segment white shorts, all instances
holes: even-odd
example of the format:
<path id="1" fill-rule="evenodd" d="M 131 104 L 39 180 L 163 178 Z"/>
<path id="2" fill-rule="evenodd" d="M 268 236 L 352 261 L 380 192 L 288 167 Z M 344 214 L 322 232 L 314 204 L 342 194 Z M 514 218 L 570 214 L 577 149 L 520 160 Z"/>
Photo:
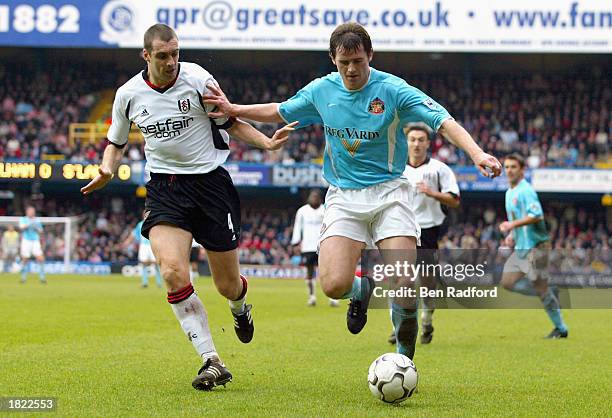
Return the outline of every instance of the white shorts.
<path id="1" fill-rule="evenodd" d="M 139 245 L 138 258 L 139 262 L 143 263 L 156 262 L 152 249 L 151 245 L 141 245 L 143 244 Z"/>
<path id="2" fill-rule="evenodd" d="M 415 215 L 412 209 L 414 196 L 412 187 L 406 179 L 401 178 L 360 189 L 341 189 L 331 185 L 326 195 L 324 217 L 319 242 L 331 236 L 344 236 L 370 245 L 386 238 L 398 236 L 409 236 L 417 238 L 417 244 L 420 244 L 420 228 L 416 221 Z"/>
<path id="3" fill-rule="evenodd" d="M 522 273 L 532 282 L 540 279 L 549 280 L 548 264 L 550 245 L 547 243 L 542 243 L 523 254 L 519 255 L 520 250 L 513 252 L 504 265 L 503 273 L 513 273 L 517 272 Z"/>
<path id="4" fill-rule="evenodd" d="M 13 258 L 17 257 L 19 253 L 19 249 L 14 247 L 6 249 L 5 250 L 3 254 L 4 258 Z"/>
<path id="5" fill-rule="evenodd" d="M 28 259 L 32 257 L 39 257 L 43 255 L 41 245 L 39 240 L 28 240 L 22 239 L 21 244 L 20 254 L 22 258 Z"/>

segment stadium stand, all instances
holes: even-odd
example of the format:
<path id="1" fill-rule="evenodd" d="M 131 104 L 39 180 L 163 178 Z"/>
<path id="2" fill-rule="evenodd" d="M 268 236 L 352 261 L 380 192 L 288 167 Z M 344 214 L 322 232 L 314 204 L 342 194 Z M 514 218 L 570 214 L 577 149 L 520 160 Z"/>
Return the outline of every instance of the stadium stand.
<path id="1" fill-rule="evenodd" d="M 554 76 L 535 73 L 518 76 L 481 75 L 469 77 L 404 74 L 407 80 L 440 100 L 479 142 L 486 151 L 502 157 L 512 152 L 526 154 L 529 167 L 593 167 L 596 163 L 608 163 L 612 118 L 612 81 L 594 68 L 590 74 Z M 69 124 L 90 120 L 90 115 L 100 100 L 109 100 L 106 90 L 117 86 L 127 79 L 128 73 L 113 70 L 112 66 L 51 66 L 42 70 L 23 73 L 5 65 L 0 70 L 5 76 L 0 78 L 0 159 L 10 160 L 15 159 L 34 160 L 60 158 L 76 161 L 97 161 L 105 141 L 94 143 L 68 140 Z M 255 73 L 230 79 L 218 78 L 232 101 L 243 103 L 280 101 L 294 94 L 297 88 L 309 80 L 309 73 Z M 321 128 L 316 126 L 299 131 L 283 150 L 268 154 L 232 140 L 230 161 L 277 163 L 287 163 L 317 161 L 322 155 L 324 143 Z M 451 165 L 467 165 L 466 157 L 438 136 L 432 143 L 433 155 Z M 126 154 L 128 160 L 143 159 L 142 145 L 132 143 Z M 109 121 L 107 113 L 96 120 L 103 132 Z M 270 133 L 275 127 L 263 126 Z"/>

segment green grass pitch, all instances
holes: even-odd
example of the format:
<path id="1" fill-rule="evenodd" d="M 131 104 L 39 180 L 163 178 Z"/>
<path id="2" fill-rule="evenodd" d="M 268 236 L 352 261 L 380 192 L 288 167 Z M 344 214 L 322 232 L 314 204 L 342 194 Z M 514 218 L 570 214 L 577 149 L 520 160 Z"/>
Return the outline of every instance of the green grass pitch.
<path id="1" fill-rule="evenodd" d="M 165 300 L 165 293 L 154 286 L 140 290 L 138 280 L 114 276 L 100 277 L 49 276 L 45 287 L 32 276 L 26 285 L 19 285 L 17 275 L 0 275 L 0 396 L 52 396 L 58 399 L 57 415 L 64 416 L 387 416 L 609 416 L 612 387 L 612 310 L 568 310 L 563 313 L 570 327 L 570 339 L 553 341 L 541 339 L 552 328 L 543 310 L 438 310 L 435 315 L 435 338 L 430 346 L 418 346 L 415 361 L 420 375 L 419 392 L 398 407 L 385 404 L 371 397 L 366 380 L 368 366 L 377 355 L 394 350 L 385 342 L 390 330 L 388 311 L 370 310 L 368 325 L 360 335 L 352 336 L 345 328 L 345 305 L 331 309 L 321 293 L 316 308 L 307 308 L 304 282 L 251 279 L 248 300 L 254 305 L 255 337 L 251 344 L 242 345 L 235 336 L 227 302 L 216 293 L 209 278 L 198 279 L 196 286 L 208 312 L 217 349 L 234 376 L 234 382 L 210 392 L 197 392 L 189 385 L 201 363 Z"/>

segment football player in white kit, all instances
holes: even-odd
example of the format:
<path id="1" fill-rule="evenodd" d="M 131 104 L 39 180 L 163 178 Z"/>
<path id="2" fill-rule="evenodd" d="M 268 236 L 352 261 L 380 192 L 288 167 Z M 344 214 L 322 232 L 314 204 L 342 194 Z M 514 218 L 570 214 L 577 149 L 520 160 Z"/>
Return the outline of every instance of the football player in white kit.
<path id="1" fill-rule="evenodd" d="M 195 389 L 208 390 L 231 381 L 232 375 L 221 360 L 213 343 L 206 312 L 189 279 L 189 255 L 193 238 L 206 249 L 214 283 L 220 294 L 228 299 L 236 333 L 241 342 L 250 343 L 254 332 L 250 305 L 246 305 L 247 279 L 240 275 L 237 250 L 241 229 L 239 197 L 228 172 L 222 166 L 229 154 L 229 132 L 235 138 L 256 147 L 268 150 L 278 150 L 286 141 L 295 124 L 284 126 L 270 138 L 238 118 L 209 118 L 208 113 L 213 107 L 205 107 L 201 97 L 208 92 L 208 85 L 218 85 L 212 75 L 195 63 L 179 62 L 179 41 L 173 29 L 167 25 L 154 24 L 144 34 L 143 56 L 147 66 L 117 90 L 113 105 L 112 122 L 107 135 L 108 141 L 98 175 L 80 191 L 88 194 L 106 185 L 112 178 L 124 153 L 131 125 L 135 124 L 143 134 L 145 141 L 145 155 L 152 179 L 147 183 L 147 194 L 142 235 L 149 239 L 168 291 L 168 301 L 182 328 L 204 363 L 192 383 Z"/>
<path id="2" fill-rule="evenodd" d="M 22 232 L 22 237 L 20 255 L 22 260 L 21 279 L 21 283 L 25 283 L 27 278 L 29 260 L 34 257 L 39 265 L 39 279 L 42 284 L 46 284 L 44 268 L 44 257 L 40 239 L 40 235 L 43 231 L 42 223 L 36 217 L 36 209 L 32 206 L 26 207 L 26 216 L 22 217 L 19 222 L 19 227 Z"/>
<path id="3" fill-rule="evenodd" d="M 190 280 L 192 284 L 199 274 L 198 270 L 198 266 L 200 258 L 200 252 L 203 247 L 194 239 L 192 241 L 190 253 Z"/>
<path id="4" fill-rule="evenodd" d="M 413 201 L 413 207 L 417 222 L 421 228 L 421 241 L 417 249 L 417 263 L 433 264 L 437 262 L 438 241 L 441 237 L 441 229 L 446 217 L 443 207 L 458 208 L 460 201 L 460 192 L 454 173 L 446 164 L 434 158 L 428 156 L 432 132 L 425 124 L 415 124 L 408 126 L 405 130 L 407 136 L 409 157 L 406 168 L 403 174 L 409 181 L 415 193 Z M 420 298 L 421 310 L 421 331 L 420 340 L 423 345 L 431 342 L 433 335 L 432 317 L 435 307 L 435 299 L 430 297 Z M 422 275 L 419 279 L 420 285 L 432 289 L 437 288 L 437 277 Z M 389 342 L 395 343 L 395 332 L 389 337 Z"/>
<path id="5" fill-rule="evenodd" d="M 321 194 L 318 189 L 314 189 L 309 192 L 306 204 L 299 208 L 296 213 L 291 244 L 294 246 L 299 245 L 303 263 L 307 270 L 305 278 L 309 295 L 307 306 L 316 306 L 315 278 L 318 261 L 318 244 L 323 222 L 323 215 L 324 211 Z M 329 300 L 330 306 L 334 307 L 338 307 L 338 301 L 331 298 Z"/>

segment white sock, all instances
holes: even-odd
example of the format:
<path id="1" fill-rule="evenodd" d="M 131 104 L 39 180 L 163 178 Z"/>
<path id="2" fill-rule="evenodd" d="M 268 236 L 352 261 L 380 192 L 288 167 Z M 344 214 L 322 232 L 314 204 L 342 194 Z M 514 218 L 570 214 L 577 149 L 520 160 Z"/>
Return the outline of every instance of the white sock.
<path id="1" fill-rule="evenodd" d="M 172 309 L 180 324 L 183 330 L 192 343 L 196 351 L 204 360 L 210 357 L 217 356 L 216 350 L 214 345 L 209 327 L 207 315 L 206 311 L 201 301 L 197 295 L 194 293 L 186 299 L 171 305 Z"/>
<path id="2" fill-rule="evenodd" d="M 240 314 L 244 312 L 246 299 L 246 295 L 248 286 L 246 278 L 242 275 L 240 276 L 243 288 L 242 292 L 242 298 L 236 300 L 232 300 L 228 299 L 230 310 L 235 314 Z"/>
<path id="3" fill-rule="evenodd" d="M 432 325 L 432 320 L 433 310 L 428 308 L 422 308 L 421 313 L 421 324 L 424 325 Z"/>
<path id="4" fill-rule="evenodd" d="M 243 312 L 244 310 L 246 300 L 246 296 L 241 299 L 235 301 L 231 300 L 228 299 L 230 310 L 235 314 L 239 314 Z"/>

